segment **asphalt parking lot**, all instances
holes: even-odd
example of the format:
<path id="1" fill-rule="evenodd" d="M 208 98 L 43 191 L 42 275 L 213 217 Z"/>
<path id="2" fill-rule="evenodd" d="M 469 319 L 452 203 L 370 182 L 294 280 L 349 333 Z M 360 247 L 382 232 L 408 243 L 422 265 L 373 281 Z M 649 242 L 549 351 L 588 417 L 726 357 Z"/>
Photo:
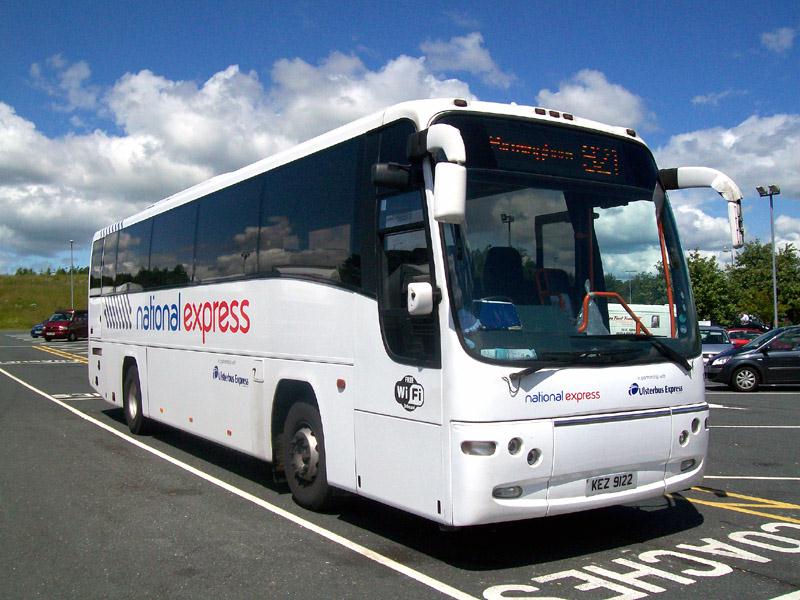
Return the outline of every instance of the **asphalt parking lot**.
<path id="1" fill-rule="evenodd" d="M 315 515 L 294 505 L 285 485 L 272 482 L 267 464 L 171 429 L 159 427 L 152 436 L 130 437 L 120 410 L 99 400 L 86 378 L 86 341 L 41 343 L 22 332 L 0 332 L 0 541 L 0 589 L 4 598 L 212 598 L 586 598 L 739 598 L 800 600 L 800 387 L 769 389 L 752 394 L 736 394 L 719 385 L 707 387 L 713 433 L 704 487 L 645 503 L 544 519 L 444 532 L 432 523 L 360 498 L 343 498 L 335 512 Z"/>

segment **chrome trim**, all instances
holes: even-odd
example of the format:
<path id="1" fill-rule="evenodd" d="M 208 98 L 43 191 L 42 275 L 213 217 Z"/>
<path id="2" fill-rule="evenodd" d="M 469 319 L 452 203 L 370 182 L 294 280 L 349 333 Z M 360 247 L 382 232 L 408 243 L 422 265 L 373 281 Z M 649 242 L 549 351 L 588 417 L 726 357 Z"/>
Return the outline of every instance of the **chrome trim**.
<path id="1" fill-rule="evenodd" d="M 628 421 L 655 418 L 667 416 L 671 416 L 672 413 L 670 409 L 659 409 L 651 411 L 632 413 L 598 415 L 554 420 L 554 427 L 561 427 L 602 423 Z"/>

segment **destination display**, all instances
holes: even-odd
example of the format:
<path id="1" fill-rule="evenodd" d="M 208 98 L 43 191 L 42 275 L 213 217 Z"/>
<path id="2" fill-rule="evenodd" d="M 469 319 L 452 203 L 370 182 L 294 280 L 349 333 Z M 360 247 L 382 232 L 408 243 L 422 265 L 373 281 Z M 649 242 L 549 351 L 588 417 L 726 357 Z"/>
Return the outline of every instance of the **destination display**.
<path id="1" fill-rule="evenodd" d="M 544 175 L 604 181 L 652 189 L 657 173 L 652 156 L 647 148 L 640 143 L 606 134 L 589 132 L 561 125 L 519 119 L 479 116 L 467 114 L 453 114 L 442 117 L 439 121 L 455 126 L 461 131 L 466 147 L 467 167 L 532 173 Z"/>

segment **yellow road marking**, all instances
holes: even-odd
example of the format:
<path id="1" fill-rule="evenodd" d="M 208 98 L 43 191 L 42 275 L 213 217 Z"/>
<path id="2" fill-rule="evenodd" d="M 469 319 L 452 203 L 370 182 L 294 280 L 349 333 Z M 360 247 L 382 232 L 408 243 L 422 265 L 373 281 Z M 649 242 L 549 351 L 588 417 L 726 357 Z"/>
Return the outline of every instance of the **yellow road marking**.
<path id="1" fill-rule="evenodd" d="M 736 502 L 718 502 L 681 496 L 686 500 L 691 503 L 719 508 L 791 523 L 796 524 L 800 524 L 800 519 L 795 518 L 773 513 L 754 510 L 752 508 L 773 509 L 791 509 L 800 510 L 800 505 L 795 504 L 739 494 L 731 492 L 723 492 L 725 497 L 751 501 L 746 503 Z M 698 487 L 692 487 L 691 491 L 713 494 L 718 492 L 708 488 Z"/>
<path id="2" fill-rule="evenodd" d="M 63 358 L 67 358 L 84 364 L 88 364 L 88 359 L 79 355 L 73 354 L 66 351 L 54 348 L 37 345 L 34 348 Z"/>

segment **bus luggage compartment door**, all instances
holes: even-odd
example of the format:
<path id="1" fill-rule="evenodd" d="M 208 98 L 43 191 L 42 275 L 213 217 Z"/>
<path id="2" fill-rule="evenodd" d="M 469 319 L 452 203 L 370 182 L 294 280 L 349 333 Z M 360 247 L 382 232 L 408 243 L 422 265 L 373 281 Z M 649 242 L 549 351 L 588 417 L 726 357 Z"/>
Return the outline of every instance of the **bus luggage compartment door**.
<path id="1" fill-rule="evenodd" d="M 553 469 L 548 493 L 549 515 L 577 509 L 576 504 L 584 504 L 586 508 L 609 505 L 663 494 L 665 467 L 670 455 L 671 418 L 669 409 L 607 415 L 596 415 L 559 419 L 554 422 L 554 452 Z"/>

